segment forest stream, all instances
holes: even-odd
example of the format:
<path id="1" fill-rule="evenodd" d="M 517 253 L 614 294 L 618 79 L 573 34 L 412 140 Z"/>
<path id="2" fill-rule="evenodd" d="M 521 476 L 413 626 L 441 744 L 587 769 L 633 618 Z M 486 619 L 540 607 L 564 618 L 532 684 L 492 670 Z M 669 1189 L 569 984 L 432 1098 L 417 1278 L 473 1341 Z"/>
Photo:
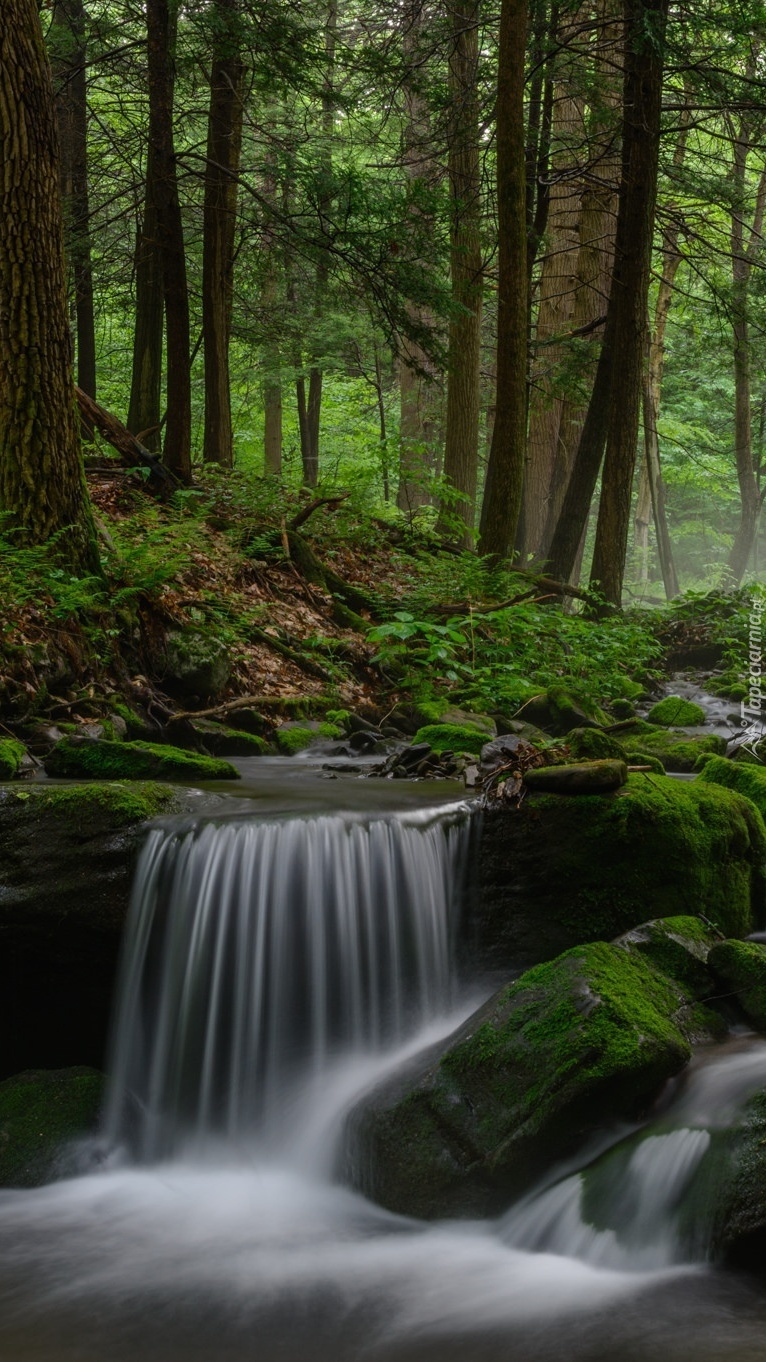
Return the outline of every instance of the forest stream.
<path id="1" fill-rule="evenodd" d="M 481 1000 L 482 982 L 458 977 L 454 946 L 471 811 L 465 803 L 404 800 L 391 809 L 391 789 L 376 782 L 331 782 L 323 809 L 318 782 L 301 815 L 244 802 L 233 817 L 166 819 L 150 831 L 139 863 L 115 1015 L 109 1099 L 100 1134 L 77 1150 L 80 1172 L 40 1188 L 0 1192 L 0 1355 L 13 1362 L 288 1362 L 447 1362 L 554 1361 L 754 1362 L 763 1357 L 766 1298 L 748 1279 L 708 1264 L 705 1228 L 715 1193 L 706 1156 L 716 1133 L 766 1080 L 766 1041 L 744 1032 L 700 1051 L 682 1077 L 670 1084 L 648 1126 L 607 1128 L 573 1166 L 553 1169 L 543 1183 L 495 1219 L 420 1221 L 389 1213 L 355 1191 L 353 1127 L 346 1119 L 363 1094 L 417 1051 L 453 1030 Z M 360 785 L 383 792 L 377 808 L 348 808 Z"/>

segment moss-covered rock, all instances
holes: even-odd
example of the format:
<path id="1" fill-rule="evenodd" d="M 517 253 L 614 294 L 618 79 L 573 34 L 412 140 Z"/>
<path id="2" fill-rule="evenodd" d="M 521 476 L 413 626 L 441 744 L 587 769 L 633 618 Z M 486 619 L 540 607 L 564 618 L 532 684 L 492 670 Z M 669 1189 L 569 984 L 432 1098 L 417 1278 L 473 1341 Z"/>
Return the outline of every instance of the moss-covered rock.
<path id="1" fill-rule="evenodd" d="M 45 768 L 49 775 L 79 779 L 122 780 L 176 780 L 185 782 L 238 779 L 240 773 L 227 761 L 185 751 L 179 748 L 144 742 L 112 742 L 73 738 L 63 738 L 45 759 Z"/>
<path id="2" fill-rule="evenodd" d="M 763 861 L 766 854 L 766 829 L 754 805 L 737 793 L 697 781 L 684 783 L 665 776 L 635 774 L 614 795 L 583 795 L 575 800 L 552 794 L 530 795 L 519 810 L 486 809 L 482 822 L 478 903 L 472 915 L 467 949 L 472 960 L 484 967 L 503 969 L 550 957 L 580 941 L 612 938 L 653 916 L 705 915 L 727 936 L 744 936 L 762 921 L 764 909 Z"/>
<path id="3" fill-rule="evenodd" d="M 753 802 L 763 817 L 766 818 L 766 767 L 734 762 L 724 758 L 711 758 L 704 763 L 698 778 L 699 782 L 722 786 L 736 791 Z"/>
<path id="4" fill-rule="evenodd" d="M 432 750 L 440 754 L 447 752 L 468 754 L 479 756 L 488 739 L 486 732 L 471 725 L 460 725 L 442 723 L 427 725 L 419 729 L 412 740 L 415 745 L 428 744 Z"/>
<path id="5" fill-rule="evenodd" d="M 760 1031 L 766 1031 L 766 947 L 756 942 L 730 940 L 716 944 L 710 952 L 708 963 L 711 971 L 722 985 L 736 994 L 737 1000 L 754 1028 Z"/>
<path id="6" fill-rule="evenodd" d="M 626 762 L 626 751 L 616 739 L 599 728 L 574 728 L 566 737 L 566 744 L 573 759 L 590 761 L 613 759 Z"/>
<path id="7" fill-rule="evenodd" d="M 607 727 L 610 719 L 596 704 L 581 696 L 575 696 L 562 686 L 552 686 L 546 691 L 525 702 L 515 717 L 532 724 L 555 736 L 563 736 L 577 728 L 597 726 Z"/>
<path id="8" fill-rule="evenodd" d="M 488 1214 L 525 1190 L 554 1161 L 571 1155 L 590 1133 L 606 1120 L 635 1118 L 648 1105 L 664 1081 L 685 1066 L 691 1050 L 676 1020 L 688 1002 L 676 984 L 662 977 L 646 960 L 607 943 L 576 947 L 554 961 L 536 967 L 494 996 L 442 1047 L 383 1085 L 362 1108 L 353 1123 L 360 1182 L 364 1190 L 393 1211 L 425 1217 Z"/>
<path id="9" fill-rule="evenodd" d="M 638 720 L 620 732 L 620 742 L 632 763 L 635 755 L 639 753 L 652 755 L 660 760 L 666 771 L 679 773 L 692 772 L 699 757 L 704 754 L 721 755 L 726 751 L 726 740 L 714 734 L 691 735 L 682 731 L 667 729 Z"/>
<path id="10" fill-rule="evenodd" d="M 665 768 L 658 757 L 642 751 L 632 751 L 628 758 L 631 767 L 644 767 L 654 774 L 665 775 Z M 705 754 L 709 756 L 713 754 Z"/>
<path id="11" fill-rule="evenodd" d="M 187 626 L 181 629 L 174 630 L 167 635 L 164 655 L 158 664 L 164 686 L 174 694 L 204 698 L 214 698 L 224 690 L 231 672 L 231 660 L 225 644 L 211 631 L 195 626 Z"/>
<path id="12" fill-rule="evenodd" d="M 668 728 L 679 726 L 687 727 L 703 725 L 706 720 L 705 710 L 699 704 L 677 696 L 666 696 L 652 707 L 647 716 L 649 723 Z"/>
<path id="13" fill-rule="evenodd" d="M 91 1068 L 79 1067 L 60 1070 L 35 1070 L 22 1073 L 0 1082 L 0 1187 L 36 1187 L 56 1176 L 63 1148 L 68 1143 L 93 1131 L 97 1125 L 102 1102 L 104 1082 L 102 1074 Z"/>
<path id="14" fill-rule="evenodd" d="M 27 759 L 27 754 L 23 743 L 13 738 L 0 738 L 0 780 L 7 781 L 18 777 Z"/>
<path id="15" fill-rule="evenodd" d="M 192 749 L 214 757 L 241 757 L 265 755 L 274 750 L 264 737 L 232 728 L 205 719 L 187 718 L 170 723 L 163 733 L 163 739 L 177 746 Z"/>
<path id="16" fill-rule="evenodd" d="M 641 955 L 663 974 L 676 982 L 691 999 L 699 1000 L 711 997 L 715 991 L 711 974 L 708 968 L 708 958 L 711 951 L 720 941 L 719 935 L 700 919 L 689 915 L 656 919 L 643 923 L 617 938 L 613 944 L 633 954 Z M 715 1031 L 721 1028 L 711 1019 L 711 1027 Z"/>
<path id="17" fill-rule="evenodd" d="M 618 789 L 626 783 L 628 775 L 626 761 L 610 759 L 533 768 L 526 772 L 524 779 L 528 788 L 533 791 L 545 791 L 563 795 L 575 795 L 598 794 Z"/>
<path id="18" fill-rule="evenodd" d="M 766 1092 L 761 1091 L 750 1099 L 735 1126 L 718 1134 L 708 1177 L 708 1206 L 709 1240 L 705 1246 L 713 1257 L 732 1266 L 766 1278 Z"/>
<path id="19" fill-rule="evenodd" d="M 342 730 L 338 725 L 326 722 L 313 721 L 283 723 L 275 732 L 275 737 L 278 748 L 285 755 L 294 755 L 320 742 L 336 741 L 342 737 Z"/>
<path id="20" fill-rule="evenodd" d="M 35 782 L 5 786 L 0 791 L 0 1021 L 0 1078 L 40 1064 L 54 1069 L 82 1062 L 102 1067 L 121 938 L 130 899 L 135 862 L 147 819 L 189 807 L 186 792 L 166 786 L 136 782 L 75 785 Z"/>

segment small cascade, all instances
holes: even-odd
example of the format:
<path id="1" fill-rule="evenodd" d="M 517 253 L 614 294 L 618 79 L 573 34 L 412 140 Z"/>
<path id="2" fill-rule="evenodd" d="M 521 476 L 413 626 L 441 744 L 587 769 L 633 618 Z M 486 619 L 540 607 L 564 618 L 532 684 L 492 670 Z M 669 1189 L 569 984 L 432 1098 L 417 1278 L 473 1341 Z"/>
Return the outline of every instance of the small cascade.
<path id="1" fill-rule="evenodd" d="M 259 822 L 237 821 L 155 829 L 150 835 L 138 868 L 120 985 L 105 1134 L 114 1143 L 126 1138 L 134 1155 L 145 1162 L 170 1156 L 190 1140 L 220 1136 L 229 1141 L 256 1137 L 279 1147 L 296 1115 L 289 1095 L 312 1086 L 316 1093 L 338 1059 L 375 1055 L 398 1044 L 450 1008 L 452 984 L 452 945 L 469 832 L 467 808 L 367 820 L 337 816 Z"/>

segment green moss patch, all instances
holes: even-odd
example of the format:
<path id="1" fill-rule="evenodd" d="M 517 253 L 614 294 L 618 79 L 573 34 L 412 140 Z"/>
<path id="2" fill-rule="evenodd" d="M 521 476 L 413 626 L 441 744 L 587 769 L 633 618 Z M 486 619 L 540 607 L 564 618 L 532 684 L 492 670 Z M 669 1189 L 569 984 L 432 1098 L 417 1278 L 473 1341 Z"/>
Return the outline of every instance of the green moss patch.
<path id="1" fill-rule="evenodd" d="M 709 953 L 721 938 L 698 918 L 686 915 L 653 920 L 641 924 L 618 938 L 613 944 L 633 954 L 641 955 L 663 974 L 677 982 L 690 997 L 698 1000 L 708 997 L 713 993 L 712 980 L 707 965 Z"/>
<path id="2" fill-rule="evenodd" d="M 596 725 L 602 727 L 609 726 L 609 718 L 603 710 L 587 697 L 576 695 L 561 686 L 552 686 L 542 693 L 526 701 L 515 717 L 531 723 L 556 736 L 563 736 L 577 728 Z"/>
<path id="3" fill-rule="evenodd" d="M 101 1074 L 89 1068 L 82 1067 L 62 1070 L 38 1070 L 25 1072 L 0 1083 L 0 1185 L 16 1187 L 37 1186 L 55 1176 L 57 1160 L 64 1144 L 85 1135 L 96 1127 L 102 1101 L 104 1080 Z"/>
<path id="4" fill-rule="evenodd" d="M 766 947 L 755 942 L 730 940 L 716 945 L 711 951 L 709 957 L 709 966 L 717 978 L 726 987 L 734 992 L 745 1014 L 757 1030 L 766 1032 Z"/>
<path id="5" fill-rule="evenodd" d="M 722 755 L 726 749 L 726 740 L 716 735 L 693 735 L 653 725 L 637 720 L 626 730 L 621 732 L 620 741 L 632 763 L 635 755 L 639 753 L 653 756 L 660 760 L 666 771 L 682 773 L 693 771 L 700 756 L 705 754 Z"/>
<path id="6" fill-rule="evenodd" d="M 184 751 L 178 748 L 145 742 L 125 742 L 121 743 L 63 738 L 45 760 L 45 769 L 51 776 L 107 780 L 157 780 L 202 781 L 240 778 L 237 770 L 227 761 Z"/>
<path id="7" fill-rule="evenodd" d="M 670 728 L 676 726 L 697 726 L 705 723 L 706 717 L 704 709 L 698 704 L 677 696 L 667 696 L 653 706 L 648 715 L 648 721 L 652 724 Z"/>
<path id="8" fill-rule="evenodd" d="M 569 749 L 571 756 L 574 760 L 587 760 L 616 759 L 624 762 L 626 758 L 625 750 L 618 741 L 606 733 L 596 728 L 575 728 L 566 736 L 566 745 Z"/>
<path id="9" fill-rule="evenodd" d="M 26 749 L 20 741 L 12 738 L 0 739 L 0 780 L 12 780 L 18 776 L 26 757 Z"/>
<path id="10" fill-rule="evenodd" d="M 676 1019 L 689 1002 L 680 988 L 641 958 L 605 942 L 577 948 L 531 970 L 497 994 L 459 1030 L 443 1052 L 419 1071 L 389 1082 L 374 1095 L 360 1122 L 372 1194 L 392 1209 L 418 1215 L 483 1214 L 521 1192 L 553 1161 L 570 1155 L 591 1132 L 606 1120 L 635 1118 L 646 1107 L 664 1081 L 687 1063 L 691 1049 Z"/>
<path id="11" fill-rule="evenodd" d="M 766 818 L 766 767 L 731 761 L 723 758 L 706 760 L 697 781 L 724 787 L 738 792 L 752 801 L 758 809 L 762 816 Z"/>
<path id="12" fill-rule="evenodd" d="M 442 754 L 446 752 L 463 753 L 479 756 L 482 749 L 489 740 L 488 734 L 471 725 L 460 725 L 441 723 L 427 725 L 419 729 L 412 740 L 414 744 L 428 743 L 435 752 Z"/>
<path id="13" fill-rule="evenodd" d="M 44 813 L 86 828 L 93 828 L 104 824 L 116 829 L 140 823 L 169 811 L 176 797 L 175 789 L 153 782 L 106 782 L 101 784 L 63 785 L 30 784 L 19 790 L 8 791 L 2 802 L 3 809 L 12 813 L 14 809 L 25 818 Z"/>

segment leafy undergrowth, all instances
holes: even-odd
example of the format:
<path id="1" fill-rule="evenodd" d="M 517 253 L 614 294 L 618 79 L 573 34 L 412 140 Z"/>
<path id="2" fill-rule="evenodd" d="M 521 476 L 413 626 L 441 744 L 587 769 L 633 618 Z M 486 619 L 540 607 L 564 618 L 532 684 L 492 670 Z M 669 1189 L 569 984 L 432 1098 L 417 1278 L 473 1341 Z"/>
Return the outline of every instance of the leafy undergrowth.
<path id="1" fill-rule="evenodd" d="M 0 527 L 0 589 L 5 602 L 0 637 L 0 704 L 4 718 L 86 719 L 104 712 L 118 694 L 171 713 L 179 705 L 162 690 L 162 644 L 169 630 L 190 624 L 226 645 L 231 662 L 230 679 L 218 701 L 249 694 L 284 710 L 298 702 L 319 714 L 332 707 L 387 713 L 402 699 L 512 714 L 527 698 L 554 683 L 605 705 L 636 700 L 658 676 L 664 650 L 682 635 L 717 636 L 732 670 L 747 642 L 748 596 L 683 601 L 667 611 L 633 612 L 599 621 L 568 611 L 536 581 L 506 569 L 492 570 L 473 554 L 457 553 L 396 521 L 361 515 L 350 498 L 286 493 L 270 480 L 205 474 L 196 488 L 176 495 L 171 505 L 158 505 L 118 471 L 90 476 L 90 490 L 98 522 L 104 578 L 74 578 L 44 550 L 24 546 L 7 527 Z M 331 580 L 318 580 L 289 548 L 298 529 Z M 338 598 L 337 579 L 355 586 L 353 613 Z"/>

